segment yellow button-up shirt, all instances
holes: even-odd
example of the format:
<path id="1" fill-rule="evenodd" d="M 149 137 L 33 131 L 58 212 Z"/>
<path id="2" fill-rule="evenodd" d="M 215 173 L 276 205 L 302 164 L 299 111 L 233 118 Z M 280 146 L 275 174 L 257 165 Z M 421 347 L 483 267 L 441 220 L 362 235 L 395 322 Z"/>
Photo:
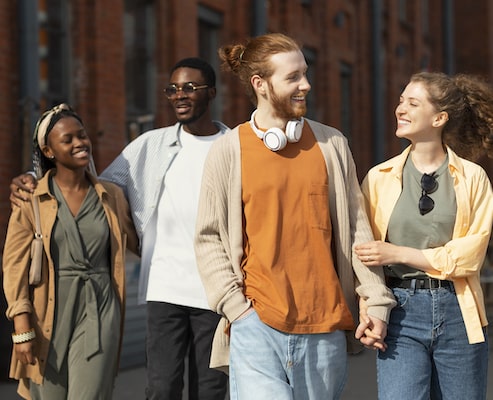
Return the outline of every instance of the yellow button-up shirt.
<path id="1" fill-rule="evenodd" d="M 488 325 L 480 281 L 480 271 L 483 264 L 490 237 L 493 221 L 493 195 L 491 183 L 485 171 L 478 165 L 457 156 L 451 149 L 447 147 L 450 173 L 453 179 L 457 205 L 456 219 L 451 240 L 441 247 L 424 249 L 422 252 L 435 271 L 426 273 L 432 278 L 452 280 L 454 285 L 470 344 L 485 341 L 482 327 Z M 402 170 L 412 147 L 409 147 L 399 155 L 372 168 L 363 181 L 362 188 L 366 202 L 367 210 L 376 240 L 385 240 L 391 214 L 402 190 Z"/>

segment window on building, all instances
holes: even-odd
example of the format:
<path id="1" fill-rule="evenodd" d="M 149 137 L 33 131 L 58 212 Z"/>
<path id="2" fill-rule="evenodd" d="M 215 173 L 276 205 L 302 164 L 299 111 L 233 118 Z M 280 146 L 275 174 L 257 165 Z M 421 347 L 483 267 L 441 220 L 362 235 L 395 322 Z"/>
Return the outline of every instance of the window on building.
<path id="1" fill-rule="evenodd" d="M 429 0 L 421 0 L 421 11 L 420 13 L 421 17 L 421 21 L 423 33 L 424 35 L 428 35 L 429 33 Z"/>
<path id="2" fill-rule="evenodd" d="M 303 48 L 303 51 L 308 68 L 307 73 L 307 78 L 311 86 L 311 89 L 306 99 L 307 110 L 306 117 L 312 119 L 317 120 L 316 109 L 316 100 L 317 96 L 316 85 L 316 53 L 314 50 L 307 48 Z"/>
<path id="3" fill-rule="evenodd" d="M 223 15 L 205 6 L 199 4 L 198 13 L 198 34 L 199 56 L 209 62 L 216 72 L 216 86 L 220 89 L 219 59 L 218 61 L 217 50 L 219 46 L 219 31 L 223 24 Z M 213 119 L 220 120 L 222 119 L 222 91 L 217 89 L 217 94 L 215 99 L 211 104 L 211 114 Z"/>
<path id="4" fill-rule="evenodd" d="M 125 56 L 125 73 L 126 109 L 129 131 L 129 139 L 133 139 L 138 134 L 149 129 L 153 128 L 156 105 L 155 88 L 156 77 L 155 52 L 155 6 L 153 0 L 125 0 L 124 28 Z"/>
<path id="5" fill-rule="evenodd" d="M 70 102 L 70 59 L 71 61 L 68 25 L 69 17 L 68 2 L 61 0 L 47 0 L 45 10 L 41 9 L 39 14 L 40 24 L 40 82 L 41 108 L 46 109 L 62 102 Z"/>
<path id="6" fill-rule="evenodd" d="M 408 17 L 407 12 L 407 4 L 408 0 L 398 0 L 398 17 L 400 22 L 407 22 Z"/>
<path id="7" fill-rule="evenodd" d="M 342 62 L 340 65 L 340 84 L 341 92 L 340 90 L 341 118 L 341 130 L 348 139 L 349 140 L 351 139 L 352 125 L 352 79 L 353 73 L 352 66 L 346 63 Z"/>

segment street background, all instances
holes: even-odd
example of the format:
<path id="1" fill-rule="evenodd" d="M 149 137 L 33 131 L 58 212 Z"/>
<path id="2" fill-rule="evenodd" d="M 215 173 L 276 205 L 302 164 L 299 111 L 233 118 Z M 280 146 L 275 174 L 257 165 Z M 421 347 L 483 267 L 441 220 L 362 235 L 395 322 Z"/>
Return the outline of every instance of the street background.
<path id="1" fill-rule="evenodd" d="M 375 352 L 369 350 L 365 350 L 357 355 L 349 356 L 348 371 L 348 378 L 342 400 L 377 400 L 375 360 Z M 145 379 L 145 367 L 139 367 L 125 370 L 121 370 L 116 380 L 115 390 L 113 400 L 144 400 Z M 16 400 L 21 399 L 16 393 L 16 383 L 12 381 L 8 383 L 4 382 L 0 383 L 0 399 L 5 400 Z M 488 400 L 493 400 L 493 367 L 489 368 L 488 383 Z M 490 342 L 490 367 L 492 358 L 491 341 Z M 186 392 L 182 400 L 187 400 Z"/>

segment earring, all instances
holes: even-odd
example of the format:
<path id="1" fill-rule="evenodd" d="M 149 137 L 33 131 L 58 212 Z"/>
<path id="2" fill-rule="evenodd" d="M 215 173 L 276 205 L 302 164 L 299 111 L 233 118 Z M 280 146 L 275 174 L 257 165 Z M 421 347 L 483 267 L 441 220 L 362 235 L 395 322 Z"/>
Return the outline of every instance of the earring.
<path id="1" fill-rule="evenodd" d="M 56 157 L 53 155 L 48 158 L 51 160 L 52 160 Z"/>

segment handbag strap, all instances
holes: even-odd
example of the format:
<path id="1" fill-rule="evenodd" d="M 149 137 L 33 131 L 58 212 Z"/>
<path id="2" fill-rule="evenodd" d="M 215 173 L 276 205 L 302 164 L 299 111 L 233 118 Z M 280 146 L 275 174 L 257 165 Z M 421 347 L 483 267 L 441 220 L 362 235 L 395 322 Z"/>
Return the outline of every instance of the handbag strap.
<path id="1" fill-rule="evenodd" d="M 40 218 L 39 201 L 39 197 L 37 196 L 33 196 L 33 208 L 35 220 L 35 235 L 34 233 L 35 238 L 42 238 L 41 229 Z"/>

